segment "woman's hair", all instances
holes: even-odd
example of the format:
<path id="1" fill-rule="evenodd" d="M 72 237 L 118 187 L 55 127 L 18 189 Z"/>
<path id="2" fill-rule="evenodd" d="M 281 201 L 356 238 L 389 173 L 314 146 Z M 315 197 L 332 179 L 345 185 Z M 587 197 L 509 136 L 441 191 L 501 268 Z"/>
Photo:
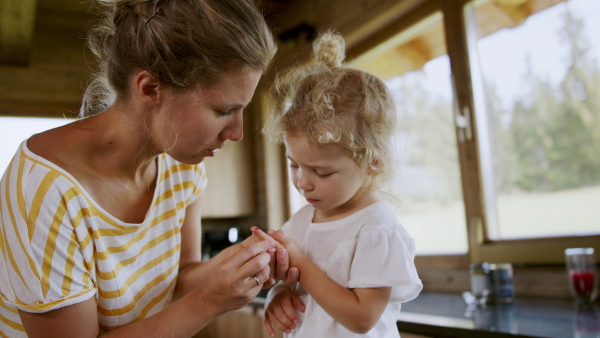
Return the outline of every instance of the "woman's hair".
<path id="1" fill-rule="evenodd" d="M 314 143 L 320 145 L 332 144 L 340 147 L 344 153 L 359 165 L 366 165 L 375 173 L 373 182 L 374 186 L 383 182 L 388 176 L 391 158 L 391 138 L 395 130 L 396 116 L 394 102 L 385 84 L 374 75 L 344 66 L 345 52 L 345 43 L 342 36 L 332 31 L 327 31 L 320 34 L 313 44 L 313 57 L 308 61 L 295 66 L 278 75 L 270 92 L 274 105 L 274 110 L 263 131 L 275 142 L 282 143 L 285 135 L 306 136 Z"/>
<path id="2" fill-rule="evenodd" d="M 135 72 L 146 69 L 155 76 L 161 84 L 179 92 L 212 84 L 225 72 L 244 68 L 265 71 L 277 48 L 272 35 L 262 15 L 253 4 L 252 0 L 96 0 L 104 8 L 104 15 L 88 33 L 88 46 L 98 60 L 97 70 L 86 90 L 80 112 L 81 117 L 94 114 L 104 110 L 117 99 L 127 98 L 128 92 L 128 81 Z"/>

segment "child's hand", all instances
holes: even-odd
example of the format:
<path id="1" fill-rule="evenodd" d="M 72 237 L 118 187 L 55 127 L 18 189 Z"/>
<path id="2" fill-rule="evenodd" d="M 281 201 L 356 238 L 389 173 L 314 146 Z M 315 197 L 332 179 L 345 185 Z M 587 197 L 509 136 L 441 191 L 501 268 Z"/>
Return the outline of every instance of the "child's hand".
<path id="1" fill-rule="evenodd" d="M 271 336 L 275 336 L 273 325 L 280 330 L 289 334 L 299 321 L 295 311 L 297 309 L 304 313 L 305 309 L 305 305 L 299 297 L 289 289 L 283 289 L 273 299 L 265 311 L 264 318 L 264 326 Z"/>
<path id="2" fill-rule="evenodd" d="M 253 235 L 246 240 L 249 241 L 275 241 L 276 243 L 275 248 L 268 251 L 271 256 L 270 267 L 270 280 L 264 284 L 263 289 L 268 288 L 274 284 L 276 280 L 283 280 L 285 284 L 290 286 L 296 283 L 299 277 L 298 269 L 294 268 L 290 268 L 290 264 L 287 252 L 283 245 L 276 241 L 257 227 L 252 226 L 251 229 Z"/>
<path id="3" fill-rule="evenodd" d="M 303 251 L 297 243 L 291 238 L 285 235 L 283 230 L 279 230 L 275 231 L 273 230 L 269 230 L 268 235 L 278 242 L 282 244 L 286 249 L 289 256 L 289 260 L 290 266 L 300 267 L 301 261 L 307 258 Z"/>

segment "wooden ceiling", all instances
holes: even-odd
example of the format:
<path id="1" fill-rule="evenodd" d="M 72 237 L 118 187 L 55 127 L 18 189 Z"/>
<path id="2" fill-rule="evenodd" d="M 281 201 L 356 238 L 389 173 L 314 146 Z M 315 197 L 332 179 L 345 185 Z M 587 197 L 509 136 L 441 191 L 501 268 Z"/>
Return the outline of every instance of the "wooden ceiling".
<path id="1" fill-rule="evenodd" d="M 88 0 L 80 1 L 76 0 L 0 0 L 0 64 L 9 65 L 29 65 L 36 29 L 44 29 L 52 27 L 74 31 L 83 31 L 87 22 L 91 17 L 89 11 L 92 3 Z M 261 0 L 261 5 L 268 19 L 276 20 L 284 13 L 291 0 Z"/>
<path id="2" fill-rule="evenodd" d="M 89 72 L 88 62 L 92 59 L 85 46 L 85 31 L 94 16 L 90 11 L 93 6 L 93 0 L 0 0 L 0 115 L 33 115 L 46 116 L 63 115 L 64 111 L 73 112 L 77 111 Z M 279 17 L 291 0 L 261 0 L 266 16 L 274 19 Z"/>
<path id="3" fill-rule="evenodd" d="M 54 116 L 77 111 L 89 72 L 88 61 L 92 59 L 85 47 L 85 30 L 93 16 L 89 11 L 93 0 L 0 0 L 0 115 Z M 298 35 L 309 35 L 315 27 L 336 28 L 345 35 L 348 46 L 352 46 L 354 56 L 364 54 L 380 42 L 394 35 L 411 20 L 420 9 L 436 3 L 436 0 L 255 0 L 259 2 L 267 21 L 284 46 L 294 42 Z M 438 27 L 433 26 L 405 39 L 388 49 L 386 54 L 373 55 L 369 70 L 385 78 L 383 73 L 392 71 L 399 73 L 420 68 L 426 62 L 445 53 L 445 43 L 440 34 L 441 24 L 437 23 Z M 484 36 L 505 27 L 513 27 L 522 23 L 528 16 L 563 0 L 492 0 L 481 7 L 486 8 L 483 16 L 478 14 L 480 33 Z M 298 49 L 288 49 L 290 58 L 296 55 Z M 398 27 L 394 22 L 398 17 L 404 18 Z M 285 54 L 287 48 L 280 48 L 278 55 Z M 463 0 L 451 0 L 459 3 Z M 386 14 L 393 12 L 394 16 Z"/>

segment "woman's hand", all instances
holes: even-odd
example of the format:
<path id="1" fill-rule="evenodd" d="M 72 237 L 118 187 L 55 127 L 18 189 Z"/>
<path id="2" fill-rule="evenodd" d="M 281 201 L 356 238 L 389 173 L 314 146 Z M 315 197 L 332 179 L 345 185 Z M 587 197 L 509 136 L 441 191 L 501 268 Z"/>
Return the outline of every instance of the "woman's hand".
<path id="1" fill-rule="evenodd" d="M 255 298 L 264 283 L 270 280 L 270 264 L 271 256 L 268 251 L 274 248 L 277 243 L 272 239 L 236 245 L 214 257 L 215 261 L 211 263 L 210 275 L 199 288 L 195 290 L 202 299 L 203 303 L 218 310 L 218 314 L 243 307 Z"/>
<path id="2" fill-rule="evenodd" d="M 305 310 L 305 305 L 299 297 L 288 288 L 282 288 L 282 290 L 277 293 L 269 304 L 264 314 L 264 326 L 271 336 L 275 336 L 274 326 L 280 330 L 287 333 L 291 333 L 291 330 L 295 328 L 299 320 L 295 310 L 297 309 L 303 313 Z"/>

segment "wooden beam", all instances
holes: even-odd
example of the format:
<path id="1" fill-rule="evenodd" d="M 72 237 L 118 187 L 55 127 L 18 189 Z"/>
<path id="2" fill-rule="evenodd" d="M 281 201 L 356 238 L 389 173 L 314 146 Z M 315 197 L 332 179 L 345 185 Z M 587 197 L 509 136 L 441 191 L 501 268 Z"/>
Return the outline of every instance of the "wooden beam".
<path id="1" fill-rule="evenodd" d="M 31 51 L 35 21 L 35 16 L 37 4 L 37 0 L 2 0 L 0 3 L 0 63 L 15 65 L 28 65 Z"/>
<path id="2" fill-rule="evenodd" d="M 2 99 L 4 100 L 0 100 L 0 116 L 29 117 L 59 117 L 76 118 L 79 110 L 80 102 L 34 102 L 12 101 Z"/>

